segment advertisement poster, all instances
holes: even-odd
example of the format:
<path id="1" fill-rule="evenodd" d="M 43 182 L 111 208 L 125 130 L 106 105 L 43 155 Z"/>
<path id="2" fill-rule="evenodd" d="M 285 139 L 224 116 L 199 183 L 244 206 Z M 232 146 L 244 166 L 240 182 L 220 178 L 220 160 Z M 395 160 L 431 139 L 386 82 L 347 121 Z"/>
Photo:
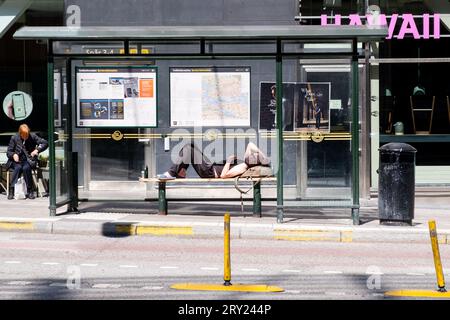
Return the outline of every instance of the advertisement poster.
<path id="1" fill-rule="evenodd" d="M 313 131 L 330 132 L 330 105 L 331 83 L 308 82 L 306 83 L 298 83 L 299 101 L 295 115 L 296 119 L 295 124 L 295 131 L 304 131 L 309 132 Z"/>
<path id="2" fill-rule="evenodd" d="M 283 85 L 282 110 L 283 118 L 283 131 L 315 132 L 313 131 L 330 132 L 330 93 L 331 84 L 328 82 L 324 83 L 310 82 L 306 83 L 284 82 Z M 264 81 L 260 83 L 260 107 L 259 130 L 276 130 L 276 89 L 275 82 L 268 82 Z"/>
<path id="3" fill-rule="evenodd" d="M 55 72 L 54 75 L 54 119 L 55 119 L 54 123 L 55 127 L 60 127 L 61 125 L 61 107 L 62 103 L 61 90 L 61 73 L 59 72 Z"/>
<path id="4" fill-rule="evenodd" d="M 276 130 L 276 89 L 275 82 L 260 82 L 260 107 L 259 130 Z M 283 85 L 283 96 L 282 100 L 283 108 L 283 131 L 293 131 L 294 125 L 294 107 L 296 87 L 296 83 L 285 83 Z"/>
<path id="5" fill-rule="evenodd" d="M 82 127 L 156 127 L 157 125 L 156 68 L 144 68 L 118 67 L 116 68 L 77 68 L 77 126 Z"/>
<path id="6" fill-rule="evenodd" d="M 250 126 L 250 67 L 197 67 L 193 68 L 189 67 L 185 68 L 170 68 L 170 118 L 172 127 L 197 126 L 238 127 L 245 127 Z"/>

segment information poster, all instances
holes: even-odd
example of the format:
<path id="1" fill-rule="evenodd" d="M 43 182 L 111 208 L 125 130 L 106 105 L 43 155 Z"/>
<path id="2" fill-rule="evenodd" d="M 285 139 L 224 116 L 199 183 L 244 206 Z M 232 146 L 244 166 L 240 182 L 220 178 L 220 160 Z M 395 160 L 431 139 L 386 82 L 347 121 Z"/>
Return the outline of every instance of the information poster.
<path id="1" fill-rule="evenodd" d="M 170 68 L 170 118 L 172 127 L 196 126 L 235 127 L 245 127 L 250 126 L 250 67 L 198 67 L 190 68 Z"/>
<path id="2" fill-rule="evenodd" d="M 327 82 L 320 83 L 316 82 L 299 83 L 293 82 L 283 82 L 282 108 L 283 124 L 283 131 L 296 131 L 313 132 L 315 131 L 330 132 L 330 100 L 331 84 Z M 268 82 L 264 81 L 260 83 L 260 109 L 259 126 L 260 130 L 276 130 L 276 89 L 275 82 Z"/>
<path id="3" fill-rule="evenodd" d="M 116 68 L 77 68 L 77 126 L 82 127 L 157 127 L 157 99 L 156 94 L 157 78 L 156 68 L 150 68 L 118 67 Z"/>

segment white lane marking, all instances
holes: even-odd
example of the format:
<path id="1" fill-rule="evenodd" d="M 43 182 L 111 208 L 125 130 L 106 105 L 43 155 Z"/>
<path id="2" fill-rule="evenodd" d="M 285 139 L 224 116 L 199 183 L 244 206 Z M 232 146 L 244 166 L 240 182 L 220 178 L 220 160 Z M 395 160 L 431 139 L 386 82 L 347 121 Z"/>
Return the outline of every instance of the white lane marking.
<path id="1" fill-rule="evenodd" d="M 408 273 L 405 275 L 414 276 L 425 276 L 425 274 L 423 273 Z"/>
<path id="2" fill-rule="evenodd" d="M 251 271 L 257 272 L 261 270 L 254 268 L 243 268 L 240 270 L 245 271 L 246 271 L 253 272 Z"/>
<path id="3" fill-rule="evenodd" d="M 288 293 L 299 294 L 302 292 L 299 290 L 285 290 L 285 293 Z"/>
<path id="4" fill-rule="evenodd" d="M 80 266 L 89 267 L 97 267 L 98 265 L 99 264 L 95 264 L 83 263 L 85 264 L 80 264 Z"/>
<path id="5" fill-rule="evenodd" d="M 326 295 L 343 296 L 347 295 L 346 294 L 345 292 L 338 292 L 328 291 L 330 292 L 325 292 Z"/>
<path id="6" fill-rule="evenodd" d="M 112 289 L 116 288 L 120 288 L 122 286 L 118 284 L 96 284 L 91 287 L 93 288 L 103 289 L 114 288 Z"/>
<path id="7" fill-rule="evenodd" d="M 301 273 L 301 270 L 286 269 L 284 270 L 282 270 L 282 272 L 291 273 Z"/>
<path id="8" fill-rule="evenodd" d="M 27 281 L 12 281 L 8 283 L 8 285 L 23 286 L 31 284 L 31 282 Z"/>
<path id="9" fill-rule="evenodd" d="M 55 262 L 43 262 L 42 265 L 58 265 L 61 263 Z"/>
<path id="10" fill-rule="evenodd" d="M 118 267 L 123 268 L 138 268 L 138 266 L 136 265 L 121 265 Z"/>
<path id="11" fill-rule="evenodd" d="M 380 272 L 367 272 L 364 274 L 373 275 L 384 275 L 384 273 L 379 271 Z"/>
<path id="12" fill-rule="evenodd" d="M 325 274 L 341 274 L 344 272 L 340 271 L 335 271 L 329 270 L 331 271 L 324 271 Z"/>
<path id="13" fill-rule="evenodd" d="M 208 270 L 215 271 L 220 269 L 216 267 L 202 267 L 199 269 L 204 270 Z"/>
<path id="14" fill-rule="evenodd" d="M 23 262 L 19 261 L 6 261 L 3 263 L 8 264 L 20 264 Z"/>
<path id="15" fill-rule="evenodd" d="M 159 268 L 164 269 L 177 269 L 180 267 L 172 266 L 162 266 Z"/>
<path id="16" fill-rule="evenodd" d="M 382 293 L 373 293 L 372 296 L 375 296 L 384 297 L 384 294 Z"/>
<path id="17" fill-rule="evenodd" d="M 141 289 L 146 290 L 160 290 L 164 288 L 165 287 L 159 286 L 144 286 L 146 287 L 142 287 Z"/>
<path id="18" fill-rule="evenodd" d="M 62 283 L 64 282 L 54 282 L 52 283 L 48 286 L 53 287 L 67 287 L 67 283 L 66 282 Z"/>

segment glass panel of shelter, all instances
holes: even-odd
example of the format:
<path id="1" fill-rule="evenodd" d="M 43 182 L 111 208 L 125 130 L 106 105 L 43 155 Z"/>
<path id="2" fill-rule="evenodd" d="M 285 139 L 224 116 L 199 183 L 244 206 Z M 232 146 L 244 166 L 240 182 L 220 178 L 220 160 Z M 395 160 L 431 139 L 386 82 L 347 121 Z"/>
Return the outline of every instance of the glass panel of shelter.
<path id="1" fill-rule="evenodd" d="M 310 59 L 284 58 L 283 63 L 283 124 L 284 132 L 283 136 L 284 146 L 284 198 L 286 206 L 294 206 L 313 205 L 314 201 L 323 205 L 332 205 L 350 203 L 352 196 L 352 183 L 351 118 L 352 114 L 351 95 L 351 62 L 349 58 L 329 59 Z"/>
<path id="2" fill-rule="evenodd" d="M 65 59 L 55 59 L 54 64 L 54 72 L 53 76 L 54 80 L 54 85 L 53 89 L 54 95 L 53 103 L 54 107 L 54 132 L 56 133 L 55 138 L 55 175 L 56 197 L 56 203 L 60 203 L 69 200 L 69 177 L 70 173 L 69 166 L 69 142 L 68 138 L 69 134 L 70 118 L 70 108 L 68 107 L 67 94 L 67 73 Z M 43 171 L 43 175 L 47 176 L 47 167 Z"/>
<path id="3" fill-rule="evenodd" d="M 97 191 L 103 190 L 102 196 L 109 198 L 116 193 L 129 199 L 129 193 L 138 198 L 157 198 L 157 192 L 150 184 L 144 189 L 138 186 L 137 180 L 144 168 L 148 167 L 149 176 L 164 172 L 175 159 L 181 146 L 192 141 L 211 152 L 212 161 L 225 160 L 227 155 L 234 153 L 241 157 L 249 140 L 254 142 L 273 159 L 273 169 L 277 168 L 276 149 L 275 118 L 272 110 L 267 109 L 263 100 L 271 100 L 271 88 L 275 82 L 275 59 L 235 57 L 227 59 L 199 59 L 180 57 L 180 59 L 160 58 L 142 61 L 158 68 L 158 128 L 80 128 L 73 124 L 74 140 L 73 150 L 82 154 L 84 160 L 79 162 L 79 185 L 84 186 L 79 198 L 89 198 Z M 293 101 L 283 101 L 291 106 L 283 106 L 284 128 L 284 155 L 285 199 L 298 200 L 311 198 L 351 200 L 351 159 L 349 122 L 351 118 L 350 91 L 350 62 L 346 60 L 332 61 L 328 60 L 302 61 L 295 59 L 283 59 L 283 78 L 286 94 L 294 97 Z M 248 99 L 249 103 L 248 123 L 214 123 L 180 123 L 192 116 L 190 108 L 181 115 L 176 111 L 175 68 L 182 68 L 192 73 L 196 67 L 218 74 L 221 68 L 231 68 L 245 76 L 246 68 L 250 70 Z M 148 49 L 149 54 L 159 52 L 163 47 L 154 42 L 130 42 L 130 49 L 136 47 L 139 54 L 147 54 L 143 49 Z M 75 66 L 96 64 L 89 60 L 75 60 L 72 65 L 72 114 L 76 114 Z M 207 192 L 202 188 L 188 194 L 180 189 L 172 192 L 174 197 L 214 197 L 220 194 Z M 316 123 L 315 112 L 310 105 L 315 92 L 323 105 L 320 117 L 319 129 L 315 129 Z M 224 44 L 211 42 L 208 50 L 223 52 L 233 52 Z M 134 137 L 134 142 L 130 144 L 131 139 L 115 140 L 111 137 L 115 130 Z M 143 63 L 127 60 L 109 61 L 123 66 L 129 62 L 139 65 Z M 268 186 L 266 195 L 276 195 L 276 184 Z M 334 53 L 347 53 L 347 49 L 340 46 Z M 188 51 L 196 46 L 195 42 L 187 43 Z M 195 172 L 190 168 L 187 176 L 195 176 Z M 273 49 L 270 43 L 261 43 L 267 48 Z M 104 139 L 91 139 L 104 134 Z M 115 163 L 106 164 L 106 159 Z M 230 192 L 230 196 L 235 197 L 236 193 Z M 269 112 L 273 118 L 266 117 Z M 119 182 L 112 185 L 111 181 Z"/>

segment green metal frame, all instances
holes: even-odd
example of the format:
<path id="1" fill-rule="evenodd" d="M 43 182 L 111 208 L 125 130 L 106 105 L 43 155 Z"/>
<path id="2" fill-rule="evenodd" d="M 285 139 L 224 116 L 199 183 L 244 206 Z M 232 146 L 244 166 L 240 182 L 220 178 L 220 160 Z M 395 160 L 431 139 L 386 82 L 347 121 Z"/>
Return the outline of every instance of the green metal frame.
<path id="1" fill-rule="evenodd" d="M 150 27 L 135 29 L 128 27 L 108 29 L 98 29 L 94 27 L 84 27 L 77 31 L 64 27 L 24 27 L 17 31 L 13 38 L 24 40 L 31 39 L 44 39 L 48 41 L 48 62 L 47 67 L 48 89 L 48 116 L 50 179 L 50 216 L 56 216 L 56 208 L 69 203 L 69 210 L 77 211 L 78 199 L 77 180 L 77 153 L 72 154 L 72 108 L 68 112 L 66 160 L 68 168 L 67 172 L 69 184 L 67 201 L 56 203 L 56 172 L 54 127 L 54 81 L 54 58 L 64 58 L 67 63 L 66 70 L 69 85 L 72 78 L 72 61 L 77 59 L 84 60 L 110 60 L 121 61 L 146 60 L 151 61 L 173 59 L 247 59 L 265 59 L 274 60 L 276 65 L 276 102 L 277 106 L 276 113 L 277 163 L 276 173 L 277 179 L 277 222 L 282 224 L 284 215 L 283 208 L 284 201 L 283 153 L 284 147 L 282 109 L 283 57 L 296 58 L 314 57 L 322 59 L 337 57 L 352 58 L 352 124 L 351 128 L 352 142 L 352 218 L 355 225 L 359 224 L 359 120 L 358 104 L 359 100 L 358 59 L 357 41 L 382 40 L 387 34 L 387 29 L 373 29 L 360 26 L 348 26 L 324 28 L 316 26 L 294 26 L 256 27 L 246 26 L 224 27 L 174 27 L 170 28 Z M 53 53 L 53 44 L 54 40 L 65 41 L 123 41 L 125 53 L 116 55 L 58 54 Z M 181 39 L 198 41 L 200 51 L 194 54 L 162 54 L 158 55 L 138 54 L 130 54 L 130 41 L 147 41 L 156 40 L 177 41 Z M 268 40 L 276 44 L 276 53 L 205 53 L 205 41 L 223 41 Z M 316 42 L 321 40 L 328 42 L 352 41 L 352 52 L 310 53 L 283 52 L 283 41 L 293 41 Z M 159 183 L 159 200 L 160 214 L 167 214 L 167 202 L 165 188 L 165 183 Z M 254 187 L 254 204 L 253 211 L 255 216 L 261 216 L 261 190 L 259 184 Z M 68 105 L 72 104 L 71 92 L 68 92 Z"/>
<path id="2" fill-rule="evenodd" d="M 56 202 L 56 178 L 55 174 L 56 170 L 55 153 L 54 125 L 54 64 L 53 57 L 49 55 L 47 66 L 47 77 L 48 81 L 47 85 L 48 101 L 48 131 L 49 153 L 49 204 L 50 216 L 56 216 L 57 203 Z"/>
<path id="3" fill-rule="evenodd" d="M 357 41 L 355 40 L 352 45 L 353 49 L 352 64 L 351 66 L 352 76 L 352 125 L 351 129 L 352 135 L 351 150 L 352 148 L 352 198 L 353 202 L 352 209 L 352 215 L 353 225 L 360 225 L 359 209 L 360 205 L 359 200 L 359 142 L 360 127 L 359 120 L 359 70 L 357 46 Z"/>
<path id="4" fill-rule="evenodd" d="M 282 57 L 282 53 L 281 42 L 282 41 L 278 40 L 277 45 L 276 68 L 276 122 L 277 126 L 276 130 L 277 134 L 277 156 L 278 166 L 276 175 L 277 177 L 277 222 L 282 224 L 284 212 L 283 208 L 284 194 L 283 190 L 284 186 L 284 179 L 283 152 L 283 116 L 282 103 L 283 91 Z"/>

